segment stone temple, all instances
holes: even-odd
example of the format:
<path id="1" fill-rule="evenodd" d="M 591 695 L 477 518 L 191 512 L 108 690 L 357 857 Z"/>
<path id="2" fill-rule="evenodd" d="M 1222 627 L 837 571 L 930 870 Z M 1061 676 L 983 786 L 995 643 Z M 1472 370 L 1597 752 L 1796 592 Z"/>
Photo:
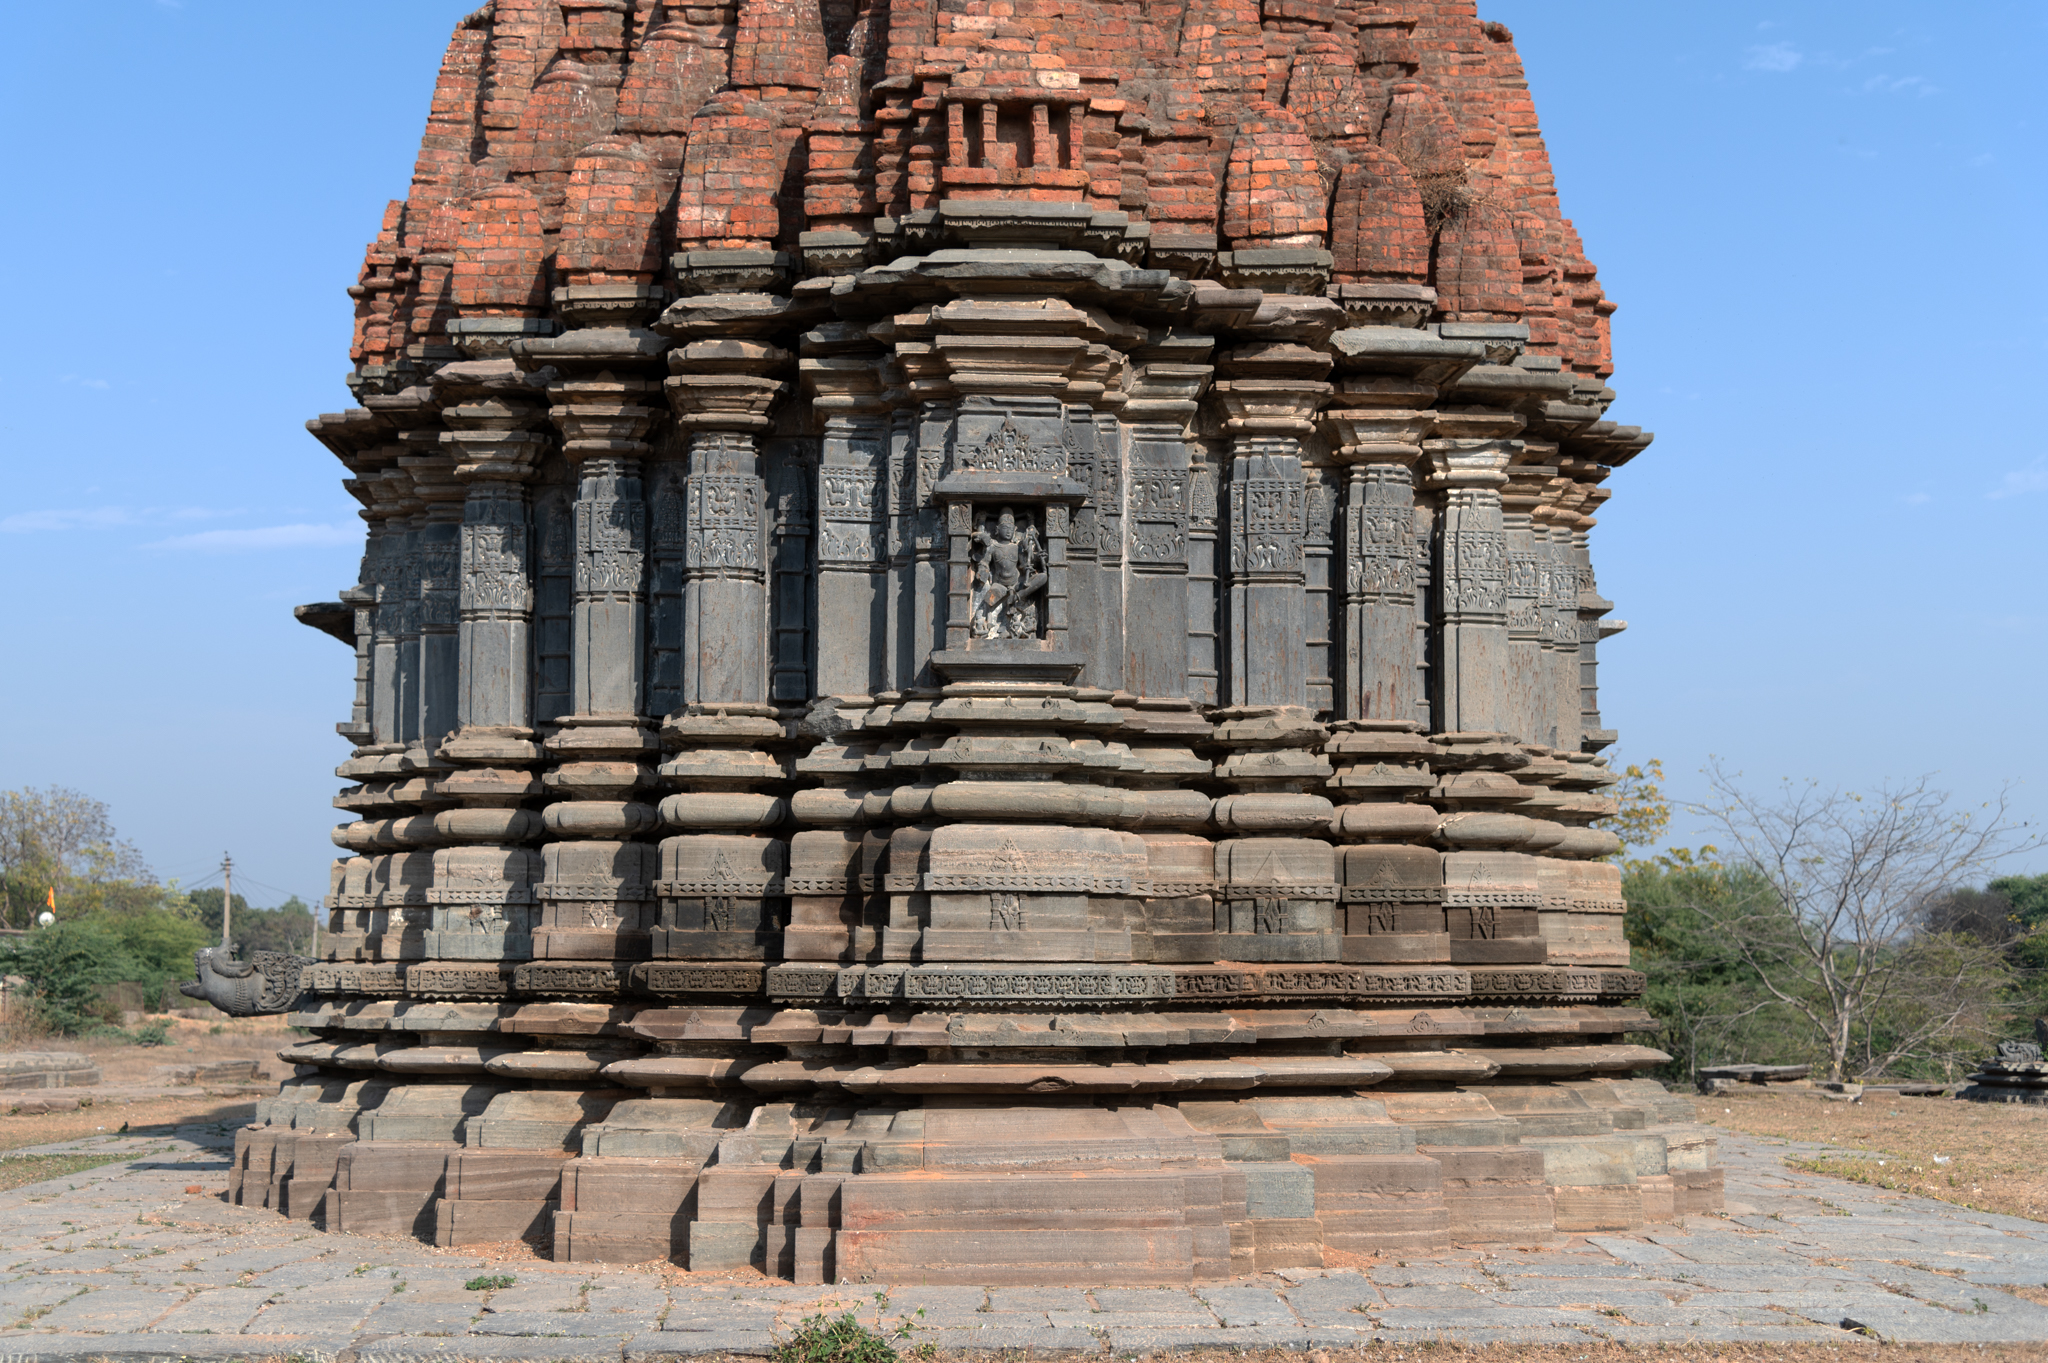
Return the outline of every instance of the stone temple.
<path id="1" fill-rule="evenodd" d="M 355 650 L 331 906 L 318 962 L 203 962 L 201 986 L 295 1014 L 297 1074 L 242 1135 L 232 1194 L 344 1232 L 413 1233 L 449 1246 L 530 1237 L 559 1259 L 759 1269 L 798 1281 L 1179 1283 L 1465 1242 L 1620 1229 L 1720 1206 L 1711 1142 L 1657 1082 L 1623 924 L 1595 669 L 1609 623 L 1588 552 L 1607 477 L 1650 439 L 1607 418 L 1611 311 L 1559 199 L 1511 35 L 1463 0 L 694 0 L 497 0 L 459 22 L 442 65 L 408 198 L 389 205 L 357 284 L 351 409 L 312 421 L 369 525 L 359 583 L 298 615 Z"/>

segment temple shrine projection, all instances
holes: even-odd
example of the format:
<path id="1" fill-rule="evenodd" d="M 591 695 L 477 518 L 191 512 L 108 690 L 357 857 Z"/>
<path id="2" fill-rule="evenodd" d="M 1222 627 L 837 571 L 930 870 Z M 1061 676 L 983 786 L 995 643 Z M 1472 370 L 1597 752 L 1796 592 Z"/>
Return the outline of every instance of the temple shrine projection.
<path id="1" fill-rule="evenodd" d="M 1637 1073 L 1662 1063 L 1625 940 L 1597 669 L 1610 621 L 1588 550 L 1608 480 L 1650 437 L 1609 419 L 1608 302 L 1566 218 L 1510 33 L 1458 0 L 1363 6 L 1336 0 L 496 0 L 459 22 L 442 64 L 408 197 L 389 205 L 356 285 L 350 409 L 311 421 L 368 525 L 359 581 L 298 615 L 354 650 L 336 860 L 318 961 L 203 962 L 200 985 L 311 1030 L 284 1054 L 300 1067 L 239 1140 L 232 1196 L 345 1232 L 414 1234 L 448 1246 L 530 1237 L 564 1261 L 655 1260 L 817 1281 L 1183 1283 L 1373 1253 L 1616 1229 L 1720 1207 L 1721 1172 L 1688 1104 Z"/>

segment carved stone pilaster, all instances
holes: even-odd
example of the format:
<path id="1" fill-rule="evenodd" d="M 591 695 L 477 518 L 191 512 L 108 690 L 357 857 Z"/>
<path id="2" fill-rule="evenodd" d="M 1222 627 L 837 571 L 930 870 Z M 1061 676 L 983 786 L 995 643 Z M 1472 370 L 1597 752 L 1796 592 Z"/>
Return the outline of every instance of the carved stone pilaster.
<path id="1" fill-rule="evenodd" d="M 879 674 L 887 653 L 888 573 L 891 563 L 891 527 L 901 537 L 904 518 L 916 517 L 915 459 L 891 458 L 883 417 L 881 356 L 871 350 L 845 347 L 844 339 L 828 329 L 808 335 L 800 373 L 814 410 L 823 416 L 822 440 L 810 498 L 815 517 L 817 692 L 821 695 L 863 697 L 885 688 Z M 892 497 L 891 468 L 903 469 L 913 476 L 895 482 L 910 485 Z"/>
<path id="2" fill-rule="evenodd" d="M 350 612 L 355 658 L 354 696 L 349 718 L 335 727 L 354 747 L 336 774 L 353 783 L 333 803 L 353 816 L 331 832 L 332 841 L 346 853 L 332 868 L 330 891 L 323 904 L 322 952 L 354 962 L 366 949 L 379 858 L 397 847 L 388 837 L 383 793 L 402 766 L 404 746 L 396 741 L 397 719 L 389 674 L 396 651 L 388 633 L 395 615 L 379 606 L 404 531 L 399 506 L 386 494 L 379 473 L 398 458 L 389 423 L 362 408 L 309 420 L 308 429 L 342 460 L 352 476 L 343 484 L 362 505 L 368 535 L 356 585 L 340 593 L 342 605 Z"/>
<path id="3" fill-rule="evenodd" d="M 1562 752 L 1577 752 L 1581 728 L 1579 709 L 1579 634 L 1577 612 L 1578 567 L 1573 545 L 1572 514 L 1555 502 L 1570 486 L 1563 480 L 1555 480 L 1547 491 L 1546 501 L 1532 512 L 1538 546 L 1544 560 L 1543 594 L 1539 606 L 1542 618 L 1545 678 L 1543 697 L 1548 736 L 1541 741 Z"/>
<path id="4" fill-rule="evenodd" d="M 1570 602 L 1560 601 L 1559 635 L 1571 638 L 1576 646 L 1570 651 L 1571 671 L 1560 677 L 1559 707 L 1561 731 L 1575 736 L 1575 741 L 1559 745 L 1594 754 L 1615 742 L 1615 732 L 1603 726 L 1598 697 L 1598 655 L 1600 642 L 1626 628 L 1625 622 L 1607 620 L 1614 604 L 1600 595 L 1590 552 L 1590 533 L 1596 522 L 1592 513 L 1610 494 L 1600 483 L 1611 471 L 1608 466 L 1567 452 L 1561 468 L 1573 480 L 1560 497 L 1552 517 L 1568 576 L 1559 586 Z"/>
<path id="5" fill-rule="evenodd" d="M 359 619 L 365 619 L 369 627 L 361 630 L 359 651 L 367 653 L 366 704 L 367 744 L 400 747 L 401 720 L 398 711 L 399 690 L 396 678 L 398 602 L 401 591 L 405 526 L 392 503 L 377 495 L 383 490 L 382 480 L 376 480 L 368 519 L 370 528 L 359 593 L 368 599 L 357 606 Z"/>
<path id="6" fill-rule="evenodd" d="M 438 421 L 428 394 L 420 388 L 367 399 L 397 431 L 380 453 L 382 466 L 366 485 L 386 524 L 377 592 L 372 668 L 372 719 L 381 740 L 339 770 L 364 782 L 335 801 L 364 821 L 340 834 L 363 861 L 346 868 L 337 898 L 345 907 L 332 948 L 339 958 L 366 961 L 414 960 L 424 956 L 435 848 L 441 843 L 431 815 L 442 803 L 436 780 L 448 770 L 424 742 L 428 661 L 442 662 L 441 649 L 423 650 L 422 640 L 434 567 L 424 546 L 429 504 L 421 485 L 442 498 L 447 470 L 405 453 L 407 437 Z"/>
<path id="7" fill-rule="evenodd" d="M 1429 428 L 1433 414 L 1408 408 L 1343 408 L 1325 414 L 1335 457 L 1346 468 L 1343 546 L 1344 598 L 1342 684 L 1338 712 L 1347 719 L 1412 723 L 1416 708 L 1418 675 L 1415 663 L 1416 588 L 1416 512 L 1412 470 L 1421 456 L 1420 438 Z"/>
<path id="8" fill-rule="evenodd" d="M 421 452 L 404 455 L 399 462 L 412 477 L 415 494 L 423 504 L 416 550 L 419 568 L 420 743 L 430 751 L 457 726 L 461 684 L 459 657 L 462 525 L 465 518 L 465 486 L 456 476 L 454 458 L 441 451 L 439 426 L 406 433 L 407 448 Z"/>
<path id="9" fill-rule="evenodd" d="M 1555 447 L 1528 441 L 1507 472 L 1508 481 L 1501 490 L 1503 525 L 1507 550 L 1508 636 L 1508 691 L 1505 729 L 1524 741 L 1549 746 L 1554 739 L 1553 708 L 1549 692 L 1551 639 L 1545 614 L 1546 599 L 1555 591 L 1550 585 L 1551 559 L 1546 529 L 1540 529 L 1533 518 L 1555 475 L 1555 466 L 1542 461 Z"/>
<path id="10" fill-rule="evenodd" d="M 1444 732 L 1505 732 L 1513 714 L 1509 694 L 1509 558 L 1499 492 L 1519 443 L 1502 438 L 1447 438 L 1427 440 L 1424 447 L 1431 461 L 1430 488 L 1438 494 L 1435 532 L 1436 726 Z M 1472 422 L 1450 414 L 1439 414 L 1436 432 L 1468 430 Z"/>
<path id="11" fill-rule="evenodd" d="M 768 835 L 787 820 L 783 768 L 762 746 L 785 736 L 770 691 L 769 537 L 774 530 L 759 444 L 774 404 L 788 389 L 783 375 L 793 357 L 775 346 L 737 339 L 692 342 L 670 353 L 666 394 L 689 444 L 684 506 L 682 707 L 664 723 L 664 743 L 674 754 L 659 770 L 671 793 L 660 804 L 661 819 L 671 829 L 690 830 L 659 843 L 658 916 L 652 931 L 652 954 L 657 960 L 760 961 L 776 958 L 784 915 L 787 841 Z"/>
<path id="12" fill-rule="evenodd" d="M 648 955 L 659 861 L 654 845 L 639 839 L 658 825 L 656 810 L 641 797 L 655 783 L 650 765 L 659 743 L 646 716 L 648 513 L 642 470 L 660 413 L 658 380 L 650 371 L 663 346 L 658 337 L 627 326 L 579 330 L 557 339 L 517 343 L 514 356 L 529 373 L 549 368 L 549 414 L 577 480 L 565 547 L 571 560 L 569 652 L 570 712 L 543 744 L 555 763 L 542 779 L 555 800 L 541 812 L 550 840 L 543 848 L 540 921 L 532 933 L 535 959 L 624 961 Z"/>
<path id="13" fill-rule="evenodd" d="M 419 519 L 424 507 L 414 495 L 411 476 L 396 467 L 395 453 L 392 466 L 380 470 L 370 487 L 384 521 L 381 570 L 377 579 L 376 634 L 372 709 L 379 743 L 406 747 L 418 741 L 420 683 L 419 660 Z"/>
<path id="14" fill-rule="evenodd" d="M 1332 365 L 1328 355 L 1286 342 L 1241 347 L 1220 358 L 1213 393 L 1225 416 L 1223 427 L 1231 442 L 1231 464 L 1226 494 L 1227 579 L 1225 620 L 1228 638 L 1227 699 L 1230 705 L 1309 706 L 1310 638 L 1328 640 L 1328 624 L 1310 622 L 1308 552 L 1312 538 L 1327 563 L 1328 524 L 1310 525 L 1314 517 L 1327 521 L 1333 507 L 1320 476 L 1310 474 L 1304 460 L 1304 440 L 1314 432 L 1314 415 L 1333 390 L 1321 377 Z M 1327 603 L 1326 579 L 1318 600 Z"/>
<path id="15" fill-rule="evenodd" d="M 1161 333 L 1131 351 L 1123 418 L 1128 424 L 1129 463 L 1124 521 L 1124 550 L 1128 598 L 1126 687 L 1146 703 L 1189 703 L 1190 621 L 1189 580 L 1196 567 L 1195 528 L 1196 473 L 1187 435 L 1213 371 L 1208 361 L 1215 340 L 1208 336 Z M 1214 480 L 1209 485 L 1206 549 L 1213 554 Z"/>
<path id="16" fill-rule="evenodd" d="M 460 536 L 458 729 L 441 742 L 438 755 L 458 768 L 441 782 L 441 791 L 459 805 L 436 814 L 436 829 L 449 844 L 435 854 L 432 926 L 425 948 L 430 959 L 518 962 L 531 958 L 543 857 L 530 845 L 544 831 L 540 814 L 526 806 L 544 791 L 533 769 L 541 756 L 533 725 L 532 625 L 534 601 L 534 552 L 527 484 L 550 442 L 546 433 L 532 429 L 546 421 L 542 384 L 506 359 L 447 365 L 434 376 L 448 430 L 440 437 L 466 490 Z"/>

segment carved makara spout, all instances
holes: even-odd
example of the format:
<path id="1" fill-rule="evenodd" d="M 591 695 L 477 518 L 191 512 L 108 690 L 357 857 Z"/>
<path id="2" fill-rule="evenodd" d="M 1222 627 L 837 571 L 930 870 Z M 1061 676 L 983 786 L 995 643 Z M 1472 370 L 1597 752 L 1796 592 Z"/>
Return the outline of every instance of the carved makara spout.
<path id="1" fill-rule="evenodd" d="M 195 952 L 196 980 L 180 985 L 180 992 L 189 998 L 204 999 L 231 1016 L 242 1017 L 282 1013 L 294 1008 L 305 990 L 301 982 L 304 969 L 314 963 L 311 959 L 282 952 L 263 950 L 251 952 L 249 962 L 235 960 L 227 947 L 207 947 Z"/>

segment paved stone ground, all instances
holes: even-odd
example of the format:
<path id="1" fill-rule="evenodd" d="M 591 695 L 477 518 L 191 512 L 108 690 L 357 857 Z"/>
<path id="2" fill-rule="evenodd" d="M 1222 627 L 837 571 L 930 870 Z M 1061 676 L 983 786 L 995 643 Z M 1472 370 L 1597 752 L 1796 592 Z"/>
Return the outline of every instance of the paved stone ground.
<path id="1" fill-rule="evenodd" d="M 2048 1341 L 2048 1311 L 2001 1288 L 2048 1283 L 2048 1224 L 1977 1212 L 1784 1169 L 1783 1154 L 1822 1148 L 1722 1135 L 1731 1213 L 1628 1236 L 1561 1237 L 1545 1245 L 1383 1261 L 1367 1269 L 1293 1272 L 1193 1290 L 888 1287 L 890 1317 L 923 1309 L 917 1339 L 946 1350 L 1016 1348 L 1093 1353 L 1215 1346 L 1315 1348 L 1443 1337 L 1463 1342 L 1849 1341 L 1870 1336 L 1915 1343 Z M 0 1354 L 9 1359 L 263 1357 L 386 1359 L 636 1359 L 724 1352 L 763 1354 L 807 1313 L 859 1304 L 871 1321 L 873 1285 L 824 1289 L 588 1265 L 500 1264 L 403 1240 L 329 1236 L 268 1213 L 182 1192 L 187 1185 L 222 1186 L 231 1136 L 219 1128 L 182 1128 L 174 1138 L 99 1137 L 40 1149 L 124 1153 L 129 1161 L 0 1194 Z M 463 1283 L 483 1271 L 515 1275 L 512 1288 L 472 1293 Z"/>

